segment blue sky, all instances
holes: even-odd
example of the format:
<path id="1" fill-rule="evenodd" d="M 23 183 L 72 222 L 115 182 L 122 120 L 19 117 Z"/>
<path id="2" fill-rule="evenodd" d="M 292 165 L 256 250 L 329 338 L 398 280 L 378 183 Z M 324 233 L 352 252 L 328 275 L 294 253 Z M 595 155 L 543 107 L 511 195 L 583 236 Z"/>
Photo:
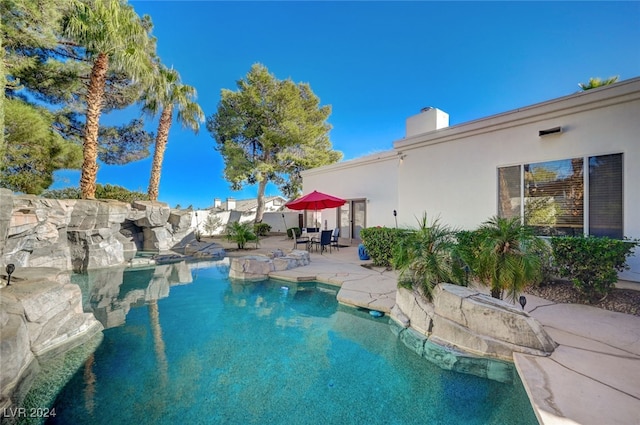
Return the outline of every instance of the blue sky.
<path id="1" fill-rule="evenodd" d="M 450 126 L 578 92 L 578 83 L 596 77 L 619 75 L 621 80 L 640 76 L 640 2 L 332 2 L 294 1 L 284 2 L 160 1 L 130 1 L 138 13 L 151 15 L 162 63 L 178 70 L 184 83 L 196 87 L 199 102 L 207 117 L 215 113 L 222 88 L 236 90 L 235 84 L 257 62 L 264 64 L 277 78 L 309 83 L 323 105 L 332 105 L 330 140 L 348 159 L 391 148 L 394 141 L 404 137 L 405 119 L 430 105 L 450 114 Z M 223 159 L 214 149 L 215 141 L 203 125 L 197 136 L 176 124 L 172 127 L 163 166 L 159 199 L 173 206 L 204 208 L 212 205 L 214 197 L 243 199 L 257 196 L 256 186 L 234 193 L 223 178 Z M 146 193 L 151 163 L 151 158 L 124 166 L 100 166 L 97 182 L 119 185 Z M 78 185 L 79 172 L 59 172 L 53 188 Z M 122 113 L 103 117 L 104 122 L 116 124 L 123 118 Z M 276 187 L 268 186 L 267 195 L 279 194 Z M 156 121 L 150 123 L 148 128 L 155 131 Z"/>

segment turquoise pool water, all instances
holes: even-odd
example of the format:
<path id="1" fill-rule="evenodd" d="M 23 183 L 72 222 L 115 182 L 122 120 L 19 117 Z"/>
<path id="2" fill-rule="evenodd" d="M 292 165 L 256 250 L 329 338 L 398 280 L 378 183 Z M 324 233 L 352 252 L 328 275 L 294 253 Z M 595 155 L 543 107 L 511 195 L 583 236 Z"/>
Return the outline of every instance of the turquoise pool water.
<path id="1" fill-rule="evenodd" d="M 104 340 L 58 395 L 53 405 L 57 416 L 46 422 L 52 424 L 455 424 L 538 424 L 521 383 L 516 377 L 515 384 L 505 384 L 463 374 L 441 370 L 405 347 L 390 331 L 387 318 L 375 319 L 365 312 L 338 305 L 334 288 L 313 284 L 298 285 L 276 281 L 247 284 L 229 283 L 225 266 L 212 264 L 206 268 L 172 271 L 152 270 L 124 272 L 124 282 L 116 287 L 96 288 L 96 282 L 85 282 L 86 302 L 105 323 L 117 324 L 104 331 Z M 182 275 L 167 284 L 157 282 L 168 275 Z"/>

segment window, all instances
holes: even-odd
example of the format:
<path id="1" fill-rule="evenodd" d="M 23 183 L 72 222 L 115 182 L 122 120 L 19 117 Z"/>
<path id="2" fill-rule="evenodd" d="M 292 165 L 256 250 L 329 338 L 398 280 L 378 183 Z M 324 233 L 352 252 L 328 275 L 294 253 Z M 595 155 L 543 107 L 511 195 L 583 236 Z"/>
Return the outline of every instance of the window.
<path id="1" fill-rule="evenodd" d="M 622 154 L 589 157 L 589 234 L 596 236 L 606 236 L 619 239 L 623 239 L 623 185 Z"/>
<path id="2" fill-rule="evenodd" d="M 521 166 L 498 168 L 499 186 L 499 211 L 498 213 L 500 217 L 508 218 L 519 217 L 521 214 L 522 197 L 521 192 Z"/>
<path id="3" fill-rule="evenodd" d="M 504 167 L 498 168 L 498 214 L 502 217 L 522 217 L 524 223 L 533 227 L 538 235 L 547 236 L 580 235 L 585 233 L 585 223 L 588 223 L 588 234 L 622 239 L 622 218 L 623 208 L 622 185 L 622 153 L 584 158 L 577 158 Z M 585 174 L 585 162 L 590 168 Z M 586 189 L 588 186 L 588 199 L 585 201 Z M 585 205 L 589 206 L 585 215 Z"/>

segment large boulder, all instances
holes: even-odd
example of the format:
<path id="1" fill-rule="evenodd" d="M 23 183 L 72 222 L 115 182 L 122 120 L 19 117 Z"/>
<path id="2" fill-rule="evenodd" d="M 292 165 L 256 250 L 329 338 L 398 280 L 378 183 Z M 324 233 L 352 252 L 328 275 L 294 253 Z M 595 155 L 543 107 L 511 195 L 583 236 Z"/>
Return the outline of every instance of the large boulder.
<path id="1" fill-rule="evenodd" d="M 464 350 L 491 357 L 512 361 L 514 352 L 544 356 L 548 356 L 554 351 L 556 344 L 538 321 L 520 308 L 470 288 L 449 284 L 441 284 L 436 287 L 433 298 L 435 312 L 432 335 L 453 343 Z"/>
<path id="2" fill-rule="evenodd" d="M 143 246 L 143 250 L 148 251 L 165 251 L 169 249 L 172 245 L 170 241 L 170 235 L 168 231 L 165 227 L 144 227 L 143 230 L 144 239 Z"/>
<path id="3" fill-rule="evenodd" d="M 29 195 L 13 197 L 13 207 L 6 236 L 3 252 L 3 257 L 7 263 L 12 262 L 18 266 L 43 267 L 51 267 L 69 269 L 71 264 L 66 236 L 66 227 L 73 204 L 77 201 L 65 201 L 44 199 Z"/>
<path id="4" fill-rule="evenodd" d="M 0 409 L 10 407 L 12 394 L 20 387 L 29 369 L 33 369 L 33 364 L 67 350 L 87 341 L 102 330 L 102 326 L 91 313 L 83 313 L 82 296 L 79 286 L 69 283 L 69 275 L 58 270 L 49 268 L 19 268 L 13 273 L 11 286 L 0 287 L 0 323 L 2 330 L 0 341 L 0 356 L 2 363 L 0 370 Z"/>
<path id="5" fill-rule="evenodd" d="M 280 253 L 273 253 L 269 256 L 249 256 L 232 258 L 230 263 L 229 278 L 235 280 L 252 282 L 266 280 L 271 272 L 286 270 L 310 264 L 310 257 L 308 251 L 294 250 L 285 256 Z"/>
<path id="6" fill-rule="evenodd" d="M 544 356 L 548 356 L 554 351 L 556 344 L 539 323 L 526 312 L 504 301 L 495 299 L 474 289 L 450 284 L 438 284 L 434 290 L 431 303 L 418 293 L 404 288 L 398 288 L 396 296 L 396 305 L 391 316 L 399 326 L 408 327 L 427 337 L 432 343 L 448 345 L 458 351 L 490 358 L 512 361 L 514 352 Z"/>
<path id="7" fill-rule="evenodd" d="M 158 227 L 163 226 L 167 223 L 171 211 L 167 203 L 152 201 L 134 201 L 132 204 L 131 217 L 135 223 L 137 225 L 144 228 Z"/>
<path id="8" fill-rule="evenodd" d="M 261 281 L 268 279 L 269 273 L 275 270 L 272 260 L 263 256 L 248 256 L 244 257 L 231 259 L 229 274 L 230 279 L 246 281 L 250 282 Z"/>
<path id="9" fill-rule="evenodd" d="M 67 236 L 70 246 L 73 270 L 77 272 L 85 272 L 91 269 L 107 267 L 115 265 L 123 264 L 125 260 L 123 246 L 113 230 L 109 228 L 103 228 L 99 229 L 79 230 L 69 230 Z"/>

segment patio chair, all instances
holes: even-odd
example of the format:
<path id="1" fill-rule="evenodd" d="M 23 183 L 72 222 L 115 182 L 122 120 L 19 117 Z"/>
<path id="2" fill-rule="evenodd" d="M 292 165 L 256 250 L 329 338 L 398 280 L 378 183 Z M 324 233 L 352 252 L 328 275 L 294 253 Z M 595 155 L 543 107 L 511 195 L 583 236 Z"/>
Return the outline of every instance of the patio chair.
<path id="1" fill-rule="evenodd" d="M 329 230 L 322 230 L 320 235 L 320 239 L 311 239 L 312 243 L 316 248 L 316 252 L 320 246 L 320 250 L 321 254 L 325 250 L 328 245 L 330 253 L 331 251 L 331 237 L 333 232 Z"/>
<path id="2" fill-rule="evenodd" d="M 309 251 L 311 243 L 310 237 L 306 236 L 299 235 L 299 229 L 297 228 L 292 228 L 292 235 L 294 240 L 293 249 L 297 249 L 298 245 L 303 244 L 304 244 L 304 249 L 308 251 Z"/>
<path id="3" fill-rule="evenodd" d="M 339 246 L 338 242 L 339 232 L 340 229 L 337 227 L 333 230 L 330 243 L 330 247 L 334 247 L 339 250 Z"/>

